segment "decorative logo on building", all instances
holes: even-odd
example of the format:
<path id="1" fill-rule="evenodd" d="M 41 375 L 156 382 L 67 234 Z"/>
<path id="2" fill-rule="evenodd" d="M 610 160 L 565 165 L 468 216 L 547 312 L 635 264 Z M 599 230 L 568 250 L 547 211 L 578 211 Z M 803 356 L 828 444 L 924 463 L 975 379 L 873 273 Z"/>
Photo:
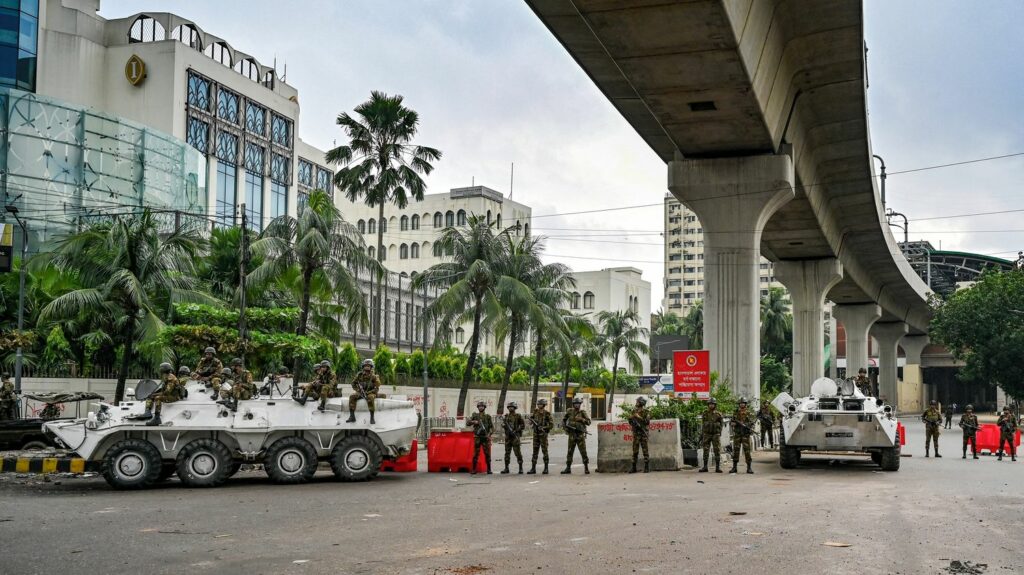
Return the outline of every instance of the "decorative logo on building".
<path id="1" fill-rule="evenodd" d="M 136 55 L 132 55 L 125 64 L 125 74 L 126 78 L 131 85 L 136 86 L 140 85 L 146 77 L 146 67 L 144 61 Z"/>

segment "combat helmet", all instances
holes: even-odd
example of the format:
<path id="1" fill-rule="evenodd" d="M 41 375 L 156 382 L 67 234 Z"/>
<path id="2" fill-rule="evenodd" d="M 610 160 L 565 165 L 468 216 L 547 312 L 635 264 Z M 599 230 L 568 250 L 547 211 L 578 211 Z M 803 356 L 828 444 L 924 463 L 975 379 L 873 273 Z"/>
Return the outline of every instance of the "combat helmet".
<path id="1" fill-rule="evenodd" d="M 574 405 L 581 404 L 583 403 L 583 399 L 579 397 L 574 396 L 572 403 Z"/>
<path id="2" fill-rule="evenodd" d="M 204 349 L 204 354 L 215 354 L 216 352 L 216 350 L 212 347 L 208 347 Z"/>
<path id="3" fill-rule="evenodd" d="M 159 368 L 159 372 L 162 373 L 169 373 L 173 371 L 173 366 L 168 362 L 164 362 L 160 364 Z"/>
<path id="4" fill-rule="evenodd" d="M 231 364 L 233 366 L 242 366 L 243 364 L 242 359 L 238 357 L 236 357 L 232 359 Z"/>
<path id="5" fill-rule="evenodd" d="M 518 409 L 518 405 L 517 402 L 513 401 L 512 401 L 507 404 L 507 408 L 510 409 Z"/>
<path id="6" fill-rule="evenodd" d="M 178 371 L 178 375 L 190 375 L 191 371 L 189 367 L 184 365 L 183 365 L 179 367 Z"/>
<path id="7" fill-rule="evenodd" d="M 363 367 L 370 366 L 371 368 L 375 366 L 373 359 L 367 358 L 368 359 L 364 359 L 361 363 L 361 367 Z"/>
<path id="8" fill-rule="evenodd" d="M 637 398 L 636 402 L 641 405 L 646 405 L 647 403 L 647 398 L 642 396 Z"/>

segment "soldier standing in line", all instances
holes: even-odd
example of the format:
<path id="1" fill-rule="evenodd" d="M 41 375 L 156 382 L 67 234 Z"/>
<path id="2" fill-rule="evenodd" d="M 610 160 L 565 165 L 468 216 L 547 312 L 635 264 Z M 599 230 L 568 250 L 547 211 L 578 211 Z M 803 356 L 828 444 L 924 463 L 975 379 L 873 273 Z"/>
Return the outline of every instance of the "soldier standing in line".
<path id="1" fill-rule="evenodd" d="M 583 402 L 581 398 L 575 396 L 572 402 L 573 407 L 564 414 L 563 421 L 563 427 L 566 431 L 568 436 L 568 447 L 566 467 L 560 474 L 571 474 L 571 469 L 573 458 L 574 450 L 578 449 L 584 465 L 584 473 L 589 475 L 589 460 L 586 449 L 586 437 L 588 433 L 587 428 L 591 424 L 591 420 L 587 414 L 581 407 Z"/>
<path id="2" fill-rule="evenodd" d="M 16 410 L 17 398 L 14 383 L 10 381 L 10 375 L 4 371 L 0 377 L 0 421 L 7 420 L 12 420 L 16 418 Z"/>
<path id="3" fill-rule="evenodd" d="M 374 373 L 374 363 L 372 359 L 364 359 L 362 363 L 362 369 L 353 381 L 351 385 L 355 392 L 349 396 L 349 407 L 350 415 L 346 422 L 350 423 L 355 422 L 355 411 L 358 400 L 361 398 L 365 399 L 370 415 L 370 423 L 375 425 L 375 400 L 380 388 L 381 383 L 378 375 Z"/>
<path id="4" fill-rule="evenodd" d="M 922 414 L 921 419 L 926 424 L 926 453 L 925 458 L 929 457 L 930 444 L 934 443 L 936 458 L 941 458 L 938 445 L 943 419 L 936 400 L 931 400 L 929 408 Z"/>
<path id="5" fill-rule="evenodd" d="M 548 401 L 542 398 L 537 401 L 537 405 L 530 417 L 531 422 L 533 426 L 533 440 L 532 463 L 530 471 L 526 474 L 536 474 L 536 469 L 539 449 L 543 452 L 543 458 L 544 468 L 541 474 L 548 474 L 549 455 L 548 452 L 548 435 L 554 426 L 553 416 L 546 409 Z"/>
<path id="6" fill-rule="evenodd" d="M 480 453 L 482 449 L 486 462 L 486 474 L 492 474 L 491 465 L 491 434 L 493 430 L 493 421 L 491 416 L 485 413 L 486 403 L 480 400 L 477 404 L 478 412 L 471 415 L 468 424 L 473 428 L 474 434 L 474 449 L 472 463 L 471 474 L 475 475 L 477 472 L 477 466 Z"/>
<path id="7" fill-rule="evenodd" d="M 760 439 L 762 447 L 766 444 L 765 440 L 766 434 L 768 439 L 768 445 L 774 449 L 774 432 L 775 416 L 771 406 L 767 401 L 763 400 L 760 408 L 757 414 L 757 418 L 760 423 Z"/>
<path id="8" fill-rule="evenodd" d="M 747 409 L 748 403 L 745 398 L 741 398 L 738 405 L 737 411 L 733 414 L 731 422 L 732 430 L 733 464 L 730 474 L 737 474 L 738 459 L 742 451 L 747 468 L 745 473 L 752 474 L 752 440 L 753 430 L 756 420 L 755 415 Z"/>
<path id="9" fill-rule="evenodd" d="M 1004 454 L 1003 447 L 1004 441 L 1008 446 L 1011 456 L 1011 461 L 1016 461 L 1015 445 L 1014 444 L 1016 432 L 1019 426 L 1017 419 L 1012 413 L 1009 405 L 1004 406 L 1003 412 L 999 417 L 997 422 L 1000 432 L 999 452 L 998 459 L 1001 462 Z"/>
<path id="10" fill-rule="evenodd" d="M 152 411 L 152 418 L 144 424 L 147 426 L 156 426 L 162 424 L 161 415 L 162 405 L 166 403 L 172 403 L 181 400 L 183 388 L 174 374 L 172 364 L 165 362 L 160 365 L 161 382 L 164 384 L 159 392 L 146 400 L 146 413 Z"/>
<path id="11" fill-rule="evenodd" d="M 699 472 L 708 472 L 709 448 L 713 448 L 715 467 L 715 473 L 722 473 L 720 466 L 721 448 L 720 441 L 724 423 L 723 415 L 717 411 L 717 402 L 713 397 L 707 402 L 707 407 L 702 417 L 702 436 L 701 441 L 703 453 L 703 465 Z"/>
<path id="12" fill-rule="evenodd" d="M 223 371 L 224 367 L 221 361 L 215 357 L 215 350 L 212 346 L 204 349 L 204 354 L 197 365 L 193 378 L 203 382 L 212 389 L 212 393 L 211 398 L 215 400 L 220 393 L 220 389 L 222 381 L 221 375 Z"/>
<path id="13" fill-rule="evenodd" d="M 873 396 L 870 379 L 868 377 L 866 368 L 861 367 L 858 371 L 858 374 L 855 379 L 856 385 L 863 395 L 868 396 Z"/>
<path id="14" fill-rule="evenodd" d="M 944 425 L 944 429 L 951 429 L 952 423 L 952 419 L 954 412 L 954 408 L 955 404 L 950 403 L 945 406 L 944 413 L 945 418 Z"/>
<path id="15" fill-rule="evenodd" d="M 646 408 L 647 400 L 645 397 L 638 397 L 632 414 L 629 418 L 629 422 L 633 432 L 632 449 L 632 467 L 630 473 L 637 473 L 637 468 L 638 456 L 641 449 L 644 457 L 644 473 L 649 473 L 650 469 L 649 446 L 650 411 Z"/>
<path id="16" fill-rule="evenodd" d="M 977 439 L 976 435 L 979 428 L 978 417 L 974 414 L 972 405 L 967 405 L 964 413 L 961 417 L 958 424 L 963 430 L 963 454 L 962 459 L 966 459 L 968 442 L 971 444 L 973 459 L 978 459 L 977 450 Z"/>
<path id="17" fill-rule="evenodd" d="M 507 405 L 509 412 L 504 418 L 503 426 L 505 434 L 505 449 L 504 460 L 505 466 L 501 474 L 510 474 L 509 467 L 513 451 L 517 460 L 519 469 L 518 473 L 523 475 L 523 458 L 521 448 L 521 436 L 525 428 L 525 422 L 522 416 L 517 413 L 518 405 L 513 401 Z"/>

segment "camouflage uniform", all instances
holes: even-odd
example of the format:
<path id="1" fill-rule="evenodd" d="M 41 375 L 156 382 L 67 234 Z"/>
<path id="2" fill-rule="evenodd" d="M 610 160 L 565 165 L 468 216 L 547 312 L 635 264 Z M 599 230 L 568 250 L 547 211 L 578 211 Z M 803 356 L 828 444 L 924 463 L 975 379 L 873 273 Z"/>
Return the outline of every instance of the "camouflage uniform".
<path id="1" fill-rule="evenodd" d="M 563 474 L 571 472 L 574 450 L 578 450 L 581 456 L 585 469 L 585 473 L 589 474 L 589 458 L 587 454 L 586 445 L 587 427 L 591 424 L 591 420 L 586 412 L 580 408 L 573 407 L 565 413 L 563 420 L 563 424 L 568 436 L 568 446 L 566 462 L 566 469 L 562 472 Z"/>
<path id="2" fill-rule="evenodd" d="M 319 376 L 320 383 L 321 383 L 319 391 L 320 403 L 320 408 L 325 410 L 327 399 L 335 397 L 337 382 L 336 376 L 329 367 L 325 367 Z"/>
<path id="3" fill-rule="evenodd" d="M 5 377 L 0 384 L 0 421 L 7 420 L 11 420 L 15 419 L 15 409 L 17 398 L 14 385 L 9 379 Z"/>
<path id="4" fill-rule="evenodd" d="M 871 383 L 869 378 L 865 375 L 859 375 L 855 378 L 855 382 L 859 390 L 866 396 L 872 396 Z"/>
<path id="5" fill-rule="evenodd" d="M 152 410 L 155 416 L 160 415 L 162 404 L 175 402 L 182 399 L 184 390 L 177 377 L 172 373 L 168 372 L 161 375 L 161 379 L 163 386 L 160 392 L 147 399 L 145 403 L 147 412 Z"/>
<path id="6" fill-rule="evenodd" d="M 530 417 L 533 427 L 533 436 L 532 467 L 530 473 L 532 474 L 536 472 L 536 467 L 539 451 L 543 453 L 544 472 L 546 473 L 549 461 L 548 442 L 548 434 L 554 426 L 554 422 L 552 414 L 544 408 L 537 406 Z"/>
<path id="7" fill-rule="evenodd" d="M 941 431 L 943 419 L 942 415 L 937 406 L 931 405 L 924 413 L 921 418 L 926 425 L 926 457 L 929 457 L 929 451 L 931 444 L 934 444 L 936 457 L 942 457 L 939 453 L 938 442 Z"/>
<path id="8" fill-rule="evenodd" d="M 771 407 L 767 401 L 763 401 L 760 409 L 757 414 L 757 418 L 760 423 L 760 438 L 762 447 L 766 445 L 765 440 L 766 434 L 768 439 L 768 445 L 774 448 L 774 435 L 775 415 Z"/>
<path id="9" fill-rule="evenodd" d="M 724 421 L 723 415 L 718 410 L 706 409 L 702 417 L 702 437 L 701 441 L 703 453 L 703 466 L 701 471 L 706 472 L 708 466 L 710 449 L 713 448 L 714 459 L 716 472 L 721 472 L 720 468 L 721 446 L 720 444 Z"/>
<path id="10" fill-rule="evenodd" d="M 1016 461 L 1016 454 L 1014 442 L 1019 423 L 1016 418 L 1009 410 L 1005 410 L 999 417 L 997 421 L 997 425 L 1000 431 L 999 454 L 998 459 L 1001 460 L 1004 454 L 1003 448 L 1004 442 L 1008 445 L 1012 461 Z"/>
<path id="11" fill-rule="evenodd" d="M 743 453 L 748 473 L 751 472 L 752 454 L 752 439 L 753 429 L 756 422 L 756 416 L 748 409 L 739 409 L 732 415 L 731 428 L 731 433 L 733 452 L 733 467 L 731 472 L 736 472 L 741 451 Z"/>
<path id="12" fill-rule="evenodd" d="M 41 419 L 47 420 L 56 419 L 60 417 L 61 413 L 60 404 L 52 403 L 46 403 L 43 408 L 39 415 Z"/>
<path id="13" fill-rule="evenodd" d="M 471 415 L 469 419 L 469 424 L 474 428 L 474 449 L 472 463 L 471 473 L 475 474 L 477 467 L 479 456 L 482 449 L 486 461 L 487 473 L 491 474 L 491 441 L 490 437 L 493 430 L 493 420 L 490 414 L 476 412 Z"/>
<path id="14" fill-rule="evenodd" d="M 235 366 L 232 368 L 233 384 L 230 393 L 230 397 L 236 401 L 245 400 L 251 400 L 258 392 L 256 386 L 253 382 L 253 378 L 250 371 L 240 366 Z"/>
<path id="15" fill-rule="evenodd" d="M 356 376 L 351 385 L 355 392 L 349 396 L 349 408 L 350 412 L 355 410 L 357 403 L 364 395 L 360 391 L 364 392 L 368 409 L 372 415 L 375 411 L 375 400 L 380 388 L 381 384 L 379 376 L 372 371 L 368 373 L 362 371 Z"/>
<path id="16" fill-rule="evenodd" d="M 649 437 L 650 411 L 645 407 L 636 407 L 629 419 L 630 424 L 632 428 L 632 455 L 633 471 L 636 471 L 638 456 L 642 448 L 645 465 L 645 470 L 649 470 Z"/>
<path id="17" fill-rule="evenodd" d="M 977 439 L 976 435 L 979 428 L 979 424 L 977 416 L 972 413 L 964 413 L 961 417 L 958 424 L 963 429 L 963 458 L 966 458 L 968 443 L 971 445 L 973 457 L 977 460 Z"/>
<path id="18" fill-rule="evenodd" d="M 508 473 L 511 460 L 511 456 L 514 452 L 519 468 L 519 473 L 522 474 L 523 458 L 521 448 L 521 436 L 525 428 L 525 420 L 518 412 L 511 412 L 504 417 L 503 427 L 505 435 L 505 453 L 504 458 L 505 468 L 503 473 Z"/>
<path id="19" fill-rule="evenodd" d="M 223 369 L 223 364 L 218 358 L 214 357 L 207 358 L 204 356 L 197 365 L 192 377 L 209 385 L 215 393 L 219 394 L 222 382 L 221 378 Z"/>

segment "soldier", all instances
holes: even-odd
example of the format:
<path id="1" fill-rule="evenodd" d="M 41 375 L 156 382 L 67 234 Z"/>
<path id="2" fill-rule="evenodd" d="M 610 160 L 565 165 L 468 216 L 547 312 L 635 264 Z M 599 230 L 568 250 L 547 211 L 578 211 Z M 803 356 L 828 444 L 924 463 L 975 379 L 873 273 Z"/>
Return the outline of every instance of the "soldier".
<path id="1" fill-rule="evenodd" d="M 212 389 L 212 393 L 211 398 L 215 400 L 219 394 L 222 381 L 221 375 L 223 371 L 224 367 L 221 361 L 215 357 L 215 350 L 212 346 L 204 349 L 204 354 L 197 365 L 193 378 L 203 382 L 208 387 Z"/>
<path id="2" fill-rule="evenodd" d="M 1011 456 L 1011 461 L 1016 461 L 1016 455 L 1014 442 L 1016 432 L 1020 424 L 1012 413 L 1010 406 L 1004 406 L 1003 412 L 996 421 L 1000 431 L 1000 440 L 999 445 L 998 460 L 1001 462 L 1004 454 L 1003 447 L 1004 442 L 1008 445 Z"/>
<path id="3" fill-rule="evenodd" d="M 192 372 L 188 366 L 183 365 L 178 368 L 178 377 L 180 384 L 184 385 L 190 377 Z"/>
<path id="4" fill-rule="evenodd" d="M 251 400 L 258 392 L 250 371 L 243 367 L 242 359 L 237 357 L 232 359 L 230 371 L 230 376 L 232 383 L 230 393 L 225 390 L 220 394 L 224 399 L 218 402 L 227 406 L 233 411 L 237 410 L 238 401 L 243 400 Z"/>
<path id="5" fill-rule="evenodd" d="M 486 407 L 486 403 L 480 400 L 477 404 L 478 412 L 471 415 L 468 424 L 473 428 L 474 434 L 474 450 L 472 460 L 471 474 L 476 475 L 479 456 L 482 449 L 486 462 L 486 474 L 492 474 L 491 465 L 491 441 L 490 437 L 493 430 L 493 421 L 491 416 L 485 413 Z"/>
<path id="6" fill-rule="evenodd" d="M 868 396 L 873 396 L 872 392 L 870 380 L 867 374 L 867 369 L 862 367 L 858 370 L 858 374 L 855 380 L 856 385 L 863 395 Z"/>
<path id="7" fill-rule="evenodd" d="M 325 358 L 321 363 L 321 373 L 320 378 L 321 382 L 320 397 L 320 404 L 317 409 L 322 412 L 326 410 L 326 403 L 328 399 L 335 397 L 337 382 L 337 378 L 333 371 L 331 362 Z"/>
<path id="8" fill-rule="evenodd" d="M 763 400 L 760 409 L 757 413 L 757 418 L 760 423 L 760 440 L 763 447 L 765 443 L 766 434 L 768 439 L 768 445 L 774 449 L 774 432 L 775 416 L 771 406 L 768 402 Z"/>
<path id="9" fill-rule="evenodd" d="M 177 378 L 173 372 L 173 368 L 170 363 L 165 362 L 160 365 L 161 380 L 163 384 L 159 392 L 155 394 L 146 400 L 146 414 L 152 412 L 152 418 L 144 424 L 147 426 L 153 426 L 162 425 L 161 414 L 162 405 L 166 403 L 172 403 L 182 399 L 182 388 Z"/>
<path id="10" fill-rule="evenodd" d="M 939 410 L 938 405 L 936 400 L 931 400 L 929 408 L 922 414 L 921 419 L 926 425 L 926 453 L 925 458 L 929 457 L 929 452 L 930 444 L 934 442 L 935 452 L 935 458 L 941 458 L 939 451 L 938 442 L 941 431 L 943 417 Z"/>
<path id="11" fill-rule="evenodd" d="M 355 392 L 349 396 L 349 406 L 350 416 L 346 421 L 350 423 L 355 422 L 355 410 L 358 400 L 361 398 L 365 399 L 370 415 L 370 423 L 375 425 L 375 400 L 380 388 L 381 383 L 379 378 L 374 372 L 374 363 L 372 359 L 365 359 L 362 363 L 362 369 L 353 381 L 351 385 Z"/>
<path id="12" fill-rule="evenodd" d="M 325 367 L 323 362 L 313 365 L 313 377 L 311 382 L 307 385 L 303 386 L 303 392 L 301 396 L 293 397 L 295 401 L 303 405 L 310 399 L 316 400 L 320 400 L 324 392 L 325 376 Z"/>
<path id="13" fill-rule="evenodd" d="M 954 408 L 955 404 L 950 403 L 945 406 L 944 413 L 945 418 L 944 425 L 944 429 L 951 429 L 952 422 L 952 418 L 954 413 Z"/>
<path id="14" fill-rule="evenodd" d="M 10 380 L 10 375 L 4 371 L 0 377 L 0 421 L 7 420 L 12 420 L 16 418 L 16 412 L 17 398 L 14 384 Z"/>
<path id="15" fill-rule="evenodd" d="M 703 465 L 699 472 L 708 472 L 709 448 L 713 447 L 715 466 L 715 473 L 722 473 L 720 466 L 721 448 L 720 443 L 724 420 L 722 414 L 717 411 L 717 401 L 712 397 L 708 402 L 707 407 L 702 416 L 702 436 L 701 440 L 703 452 Z"/>
<path id="16" fill-rule="evenodd" d="M 571 474 L 571 468 L 573 459 L 574 449 L 578 449 L 584 465 L 585 474 L 589 474 L 589 460 L 586 449 L 586 437 L 588 433 L 587 428 L 591 424 L 591 420 L 585 411 L 581 408 L 583 401 L 581 397 L 574 397 L 572 403 L 573 407 L 564 414 L 563 421 L 563 427 L 566 431 L 568 436 L 568 448 L 566 466 L 561 474 Z"/>
<path id="17" fill-rule="evenodd" d="M 748 403 L 745 398 L 740 398 L 737 411 L 733 414 L 731 422 L 732 430 L 733 464 L 730 474 L 737 473 L 738 460 L 742 451 L 747 468 L 745 473 L 752 474 L 752 458 L 751 454 L 753 429 L 756 422 L 756 416 L 747 409 Z"/>
<path id="18" fill-rule="evenodd" d="M 633 432 L 632 449 L 632 467 L 630 473 L 637 473 L 637 466 L 638 456 L 641 449 L 644 457 L 644 473 L 649 473 L 650 469 L 649 446 L 648 447 L 650 419 L 650 411 L 646 408 L 647 400 L 645 397 L 638 397 L 632 414 L 629 418 L 629 422 Z"/>
<path id="19" fill-rule="evenodd" d="M 43 408 L 38 416 L 44 420 L 50 420 L 59 418 L 61 410 L 60 408 L 60 404 L 56 403 L 45 403 Z"/>
<path id="20" fill-rule="evenodd" d="M 530 420 L 533 427 L 533 442 L 532 463 L 531 470 L 526 474 L 536 474 L 536 468 L 539 448 L 542 451 L 544 467 L 542 474 L 548 474 L 549 455 L 548 454 L 548 435 L 554 426 L 553 418 L 550 412 L 546 410 L 547 402 L 545 398 L 538 399 L 536 407 L 530 417 Z"/>
<path id="21" fill-rule="evenodd" d="M 509 467 L 512 453 L 514 452 L 517 460 L 519 469 L 518 473 L 523 475 L 523 458 L 521 448 L 521 436 L 525 428 L 525 421 L 521 415 L 517 413 L 518 405 L 514 401 L 507 404 L 509 412 L 504 418 L 503 425 L 505 436 L 505 451 L 504 460 L 505 466 L 500 474 L 510 474 Z"/>
<path id="22" fill-rule="evenodd" d="M 977 440 L 976 435 L 979 428 L 978 417 L 974 414 L 972 405 L 967 405 L 964 413 L 961 417 L 958 424 L 963 430 L 963 454 L 962 459 L 966 459 L 968 442 L 971 444 L 973 459 L 978 459 L 977 450 Z"/>

